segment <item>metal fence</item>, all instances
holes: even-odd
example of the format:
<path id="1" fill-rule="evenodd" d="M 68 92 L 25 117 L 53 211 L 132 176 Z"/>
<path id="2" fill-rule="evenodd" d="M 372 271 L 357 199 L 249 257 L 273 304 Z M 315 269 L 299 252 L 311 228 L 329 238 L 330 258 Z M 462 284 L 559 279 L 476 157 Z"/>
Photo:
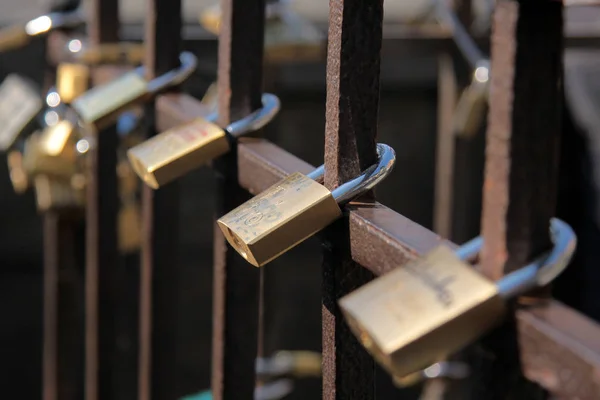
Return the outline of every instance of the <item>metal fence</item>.
<path id="1" fill-rule="evenodd" d="M 167 399 L 176 379 L 173 324 L 178 271 L 176 258 L 178 186 L 170 185 L 157 191 L 144 187 L 142 198 L 142 236 L 139 286 L 119 266 L 116 230 L 118 203 L 116 167 L 118 139 L 115 128 L 102 129 L 88 155 L 85 224 L 85 295 L 70 290 L 68 277 L 76 261 L 68 258 L 78 239 L 79 225 L 66 223 L 55 213 L 45 215 L 44 348 L 44 400 L 77 398 L 77 389 L 83 379 L 86 400 L 111 398 L 114 387 L 121 387 L 126 398 Z M 534 2 L 501 0 L 496 5 L 491 43 L 491 74 L 482 224 L 485 246 L 481 255 L 481 273 L 495 280 L 527 263 L 551 246 L 547 228 L 556 206 L 558 152 L 562 103 L 563 4 L 558 1 Z M 481 341 L 477 351 L 468 348 L 460 356 L 478 364 L 466 387 L 442 380 L 427 382 L 425 392 L 439 391 L 435 398 L 450 398 L 467 389 L 475 398 L 540 398 L 545 390 L 558 399 L 592 399 L 600 396 L 597 371 L 600 366 L 600 326 L 549 296 L 548 290 L 540 290 L 528 297 L 527 306 L 514 306 L 508 322 Z M 375 399 L 375 363 L 348 329 L 336 301 L 372 279 L 417 258 L 442 243 L 453 244 L 374 200 L 372 193 L 347 206 L 343 218 L 323 231 L 323 322 L 323 399 Z M 329 14 L 324 185 L 330 190 L 356 176 L 376 160 L 383 0 L 331 0 Z M 238 256 L 215 226 L 212 391 L 215 399 L 251 399 L 256 386 L 255 359 L 261 352 L 261 297 L 263 270 L 231 261 Z M 218 124 L 222 127 L 262 107 L 265 0 L 223 0 L 218 53 Z M 265 139 L 240 137 L 231 152 L 211 163 L 219 186 L 215 215 L 221 216 L 292 172 L 308 173 L 315 168 Z M 145 33 L 145 77 L 149 80 L 179 66 L 182 47 L 181 0 L 148 0 Z M 187 94 L 174 89 L 147 103 L 143 111 L 148 137 L 208 114 L 205 104 Z M 119 41 L 118 0 L 94 0 L 88 32 L 91 43 L 110 43 Z M 80 304 L 85 304 L 85 364 L 81 366 L 76 338 L 79 328 L 70 318 Z M 121 72 L 103 65 L 93 70 L 93 84 L 105 82 Z M 139 348 L 125 351 L 118 346 L 121 337 L 136 341 L 139 334 Z"/>

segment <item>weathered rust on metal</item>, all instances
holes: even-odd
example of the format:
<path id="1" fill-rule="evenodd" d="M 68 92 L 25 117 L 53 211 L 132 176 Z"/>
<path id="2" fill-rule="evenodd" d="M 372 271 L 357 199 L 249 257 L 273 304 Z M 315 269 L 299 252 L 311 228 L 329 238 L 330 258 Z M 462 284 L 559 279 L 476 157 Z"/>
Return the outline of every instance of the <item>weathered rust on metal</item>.
<path id="1" fill-rule="evenodd" d="M 177 325 L 176 315 L 179 279 L 179 272 L 176 248 L 178 237 L 179 187 L 176 183 L 154 191 L 144 185 L 142 191 L 142 237 L 140 283 L 140 311 L 139 364 L 138 387 L 140 400 L 177 398 L 183 394 L 177 392 Z M 182 16 L 181 1 L 157 0 L 147 0 L 147 9 L 145 39 L 146 51 L 145 62 L 146 78 L 151 79 L 179 66 L 179 55 L 183 47 L 181 38 Z M 157 133 L 154 101 L 150 102 L 145 109 L 147 135 L 152 136 Z"/>
<path id="2" fill-rule="evenodd" d="M 118 350 L 115 320 L 115 287 L 118 271 L 118 258 L 116 224 L 118 204 L 116 169 L 116 151 L 118 140 L 115 128 L 110 128 L 95 135 L 96 146 L 92 146 L 86 157 L 86 246 L 85 297 L 85 400 L 94 400 L 112 397 L 114 389 L 114 366 Z M 114 0 L 93 0 L 92 5 L 92 12 L 88 31 L 91 43 L 114 42 L 118 37 L 118 2 Z M 92 84 L 96 85 L 110 79 L 110 74 L 104 73 L 100 68 L 93 72 Z"/>
<path id="3" fill-rule="evenodd" d="M 558 174 L 558 148 L 561 126 L 563 26 L 562 3 L 553 1 L 535 2 L 503 0 L 496 3 L 491 42 L 491 90 L 487 135 L 486 162 L 483 194 L 482 233 L 485 240 L 481 257 L 482 272 L 493 280 L 498 280 L 505 274 L 521 267 L 551 247 L 549 232 L 549 220 L 555 215 Z M 492 394 L 499 398 L 517 394 L 526 398 L 541 398 L 545 395 L 542 389 L 524 378 L 522 372 L 530 366 L 520 364 L 519 347 L 530 346 L 526 351 L 547 354 L 553 351 L 554 344 L 544 348 L 525 337 L 517 336 L 517 331 L 530 332 L 535 326 L 522 327 L 522 319 L 515 321 L 510 317 L 506 324 L 482 340 L 480 346 L 489 356 L 480 359 L 483 366 L 473 376 L 473 393 L 480 397 Z M 549 290 L 539 291 L 536 296 L 548 296 Z M 535 379 L 541 377 L 535 371 L 527 375 Z M 536 381 L 541 385 L 548 382 Z"/>
<path id="4" fill-rule="evenodd" d="M 327 88 L 325 142 L 325 171 L 324 183 L 330 190 L 357 176 L 364 170 L 377 161 L 376 150 L 377 122 L 379 103 L 379 85 L 382 36 L 383 0 L 356 1 L 352 0 L 330 1 L 327 59 Z M 371 279 L 372 275 L 351 259 L 348 218 L 343 218 L 325 230 L 324 236 L 322 331 L 323 361 L 323 399 L 343 399 L 350 398 L 373 399 L 375 395 L 373 361 L 351 333 L 344 321 L 337 304 L 338 299 Z M 372 199 L 372 194 L 368 194 L 364 199 Z"/>
<path id="5" fill-rule="evenodd" d="M 229 400 L 253 397 L 256 382 L 255 363 L 259 348 L 260 304 L 260 286 L 262 269 L 256 269 L 241 261 L 223 237 L 215 223 L 214 240 L 213 333 L 212 376 L 212 393 L 215 400 Z M 219 38 L 218 65 L 218 123 L 222 126 L 247 115 L 261 106 L 265 4 L 265 0 L 221 0 L 222 18 Z M 247 198 L 247 194 L 239 187 L 238 178 L 237 148 L 234 147 L 230 153 L 218 159 L 213 163 L 216 174 L 217 200 L 216 209 L 217 216 L 222 215 L 237 206 Z"/>

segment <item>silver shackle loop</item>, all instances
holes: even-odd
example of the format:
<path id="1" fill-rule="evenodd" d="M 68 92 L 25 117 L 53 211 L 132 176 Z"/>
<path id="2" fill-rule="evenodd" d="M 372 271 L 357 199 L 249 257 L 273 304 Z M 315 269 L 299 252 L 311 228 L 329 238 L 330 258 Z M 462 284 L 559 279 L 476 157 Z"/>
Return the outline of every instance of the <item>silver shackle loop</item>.
<path id="1" fill-rule="evenodd" d="M 561 273 L 562 273 L 571 260 L 576 247 L 576 235 L 570 226 L 561 220 L 556 218 L 552 218 L 550 230 L 552 241 L 554 245 L 551 251 L 536 259 L 529 264 L 504 276 L 503 278 L 496 282 L 501 298 L 508 299 L 517 296 L 533 288 L 543 286 L 551 282 Z M 483 237 L 477 237 L 463 245 L 456 250 L 457 256 L 463 260 L 467 260 L 473 257 L 479 253 L 482 247 L 483 241 Z"/>
<path id="2" fill-rule="evenodd" d="M 56 12 L 50 13 L 34 18 L 25 24 L 25 32 L 30 36 L 36 36 L 44 34 L 56 29 L 75 28 L 84 24 L 85 24 L 85 18 L 83 12 L 79 9 L 68 12 Z"/>
<path id="3" fill-rule="evenodd" d="M 228 125 L 225 129 L 231 136 L 236 137 L 240 136 L 244 134 L 258 130 L 270 123 L 280 110 L 280 102 L 277 96 L 266 93 L 262 95 L 262 107 L 243 118 Z M 209 117 L 211 117 L 216 113 L 212 113 Z M 215 120 L 217 119 L 217 115 L 215 115 Z"/>
<path id="4" fill-rule="evenodd" d="M 393 169 L 396 160 L 394 150 L 387 144 L 377 143 L 378 163 L 370 167 L 358 177 L 343 184 L 333 190 L 332 195 L 341 206 L 345 204 L 376 186 L 379 182 L 386 178 Z M 324 176 L 324 165 L 321 165 L 306 176 L 316 181 L 321 180 Z"/>
<path id="5" fill-rule="evenodd" d="M 181 65 L 177 68 L 171 70 L 151 80 L 147 85 L 147 90 L 152 93 L 156 93 L 173 86 L 176 86 L 182 83 L 196 70 L 197 64 L 197 59 L 191 52 L 182 52 L 179 57 Z M 136 68 L 137 73 L 143 76 L 144 72 L 144 66 Z"/>

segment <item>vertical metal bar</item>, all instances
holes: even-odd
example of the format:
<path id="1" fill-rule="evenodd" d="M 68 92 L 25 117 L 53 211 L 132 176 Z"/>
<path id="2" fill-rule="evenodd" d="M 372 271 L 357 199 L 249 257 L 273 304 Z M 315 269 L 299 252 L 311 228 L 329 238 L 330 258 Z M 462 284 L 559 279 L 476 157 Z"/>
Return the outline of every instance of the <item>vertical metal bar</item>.
<path id="1" fill-rule="evenodd" d="M 330 0 L 327 70 L 327 86 L 325 152 L 325 186 L 330 190 L 351 179 L 376 161 L 376 142 L 379 99 L 380 55 L 382 39 L 383 0 Z M 374 398 L 374 365 L 372 359 L 358 343 L 345 324 L 337 304 L 339 298 L 371 279 L 371 274 L 351 260 L 347 219 L 344 218 L 327 229 L 324 235 L 325 245 L 323 268 L 323 328 L 323 399 L 341 399 L 358 398 L 367 400 Z"/>
<path id="2" fill-rule="evenodd" d="M 115 128 L 110 128 L 96 134 L 96 145 L 91 148 L 87 156 L 86 181 L 86 262 L 85 285 L 86 297 L 85 328 L 86 332 L 85 389 L 85 400 L 110 399 L 114 392 L 113 369 L 117 347 L 117 340 L 115 332 L 115 313 L 117 309 L 114 295 L 115 275 L 118 270 L 116 219 L 118 207 L 116 169 L 117 145 L 118 141 Z M 114 42 L 118 40 L 119 17 L 117 0 L 93 0 L 92 5 L 93 11 L 88 30 L 91 43 Z M 101 83 L 102 77 L 94 77 L 94 84 Z"/>
<path id="3" fill-rule="evenodd" d="M 173 399 L 182 393 L 176 393 L 177 340 L 176 333 L 177 322 L 178 264 L 176 248 L 178 241 L 179 186 L 175 183 L 155 191 L 144 185 L 142 195 L 142 237 L 140 291 L 140 318 L 139 399 Z M 181 31 L 182 21 L 181 0 L 148 0 L 145 33 L 146 54 L 145 58 L 146 78 L 151 79 L 179 66 L 179 55 L 182 49 Z M 146 107 L 146 123 L 148 136 L 155 136 L 155 105 L 152 101 Z"/>
<path id="4" fill-rule="evenodd" d="M 451 56 L 446 53 L 438 56 L 438 90 L 437 153 L 436 158 L 434 226 L 434 231 L 445 238 L 450 238 L 452 230 L 453 190 L 454 171 L 455 141 L 453 126 L 453 117 L 456 100 L 456 79 Z"/>
<path id="5" fill-rule="evenodd" d="M 563 23 L 563 6 L 561 1 L 536 2 L 503 0 L 496 3 L 491 50 L 492 59 L 491 96 L 488 122 L 485 177 L 483 196 L 482 230 L 485 241 L 481 260 L 483 273 L 495 280 L 504 274 L 520 267 L 550 247 L 549 220 L 555 214 L 558 171 L 558 149 L 561 126 Z M 479 369 L 480 379 L 474 379 L 476 398 L 502 398 L 517 394 L 533 399 L 543 397 L 542 390 L 524 380 L 520 372 L 514 323 L 514 319 L 482 342 L 493 358 L 485 367 Z"/>
<path id="6" fill-rule="evenodd" d="M 214 234 L 213 348 L 212 363 L 212 391 L 214 400 L 252 399 L 256 383 L 255 360 L 258 350 L 260 318 L 259 308 L 260 286 L 262 270 L 254 268 L 243 262 L 229 246 L 215 223 Z M 248 114 L 261 106 L 265 9 L 265 0 L 221 0 L 222 16 L 219 41 L 218 98 L 219 125 L 223 126 Z M 248 196 L 239 186 L 237 180 L 237 149 L 215 161 L 217 193 L 216 216 L 223 215 L 245 200 Z"/>

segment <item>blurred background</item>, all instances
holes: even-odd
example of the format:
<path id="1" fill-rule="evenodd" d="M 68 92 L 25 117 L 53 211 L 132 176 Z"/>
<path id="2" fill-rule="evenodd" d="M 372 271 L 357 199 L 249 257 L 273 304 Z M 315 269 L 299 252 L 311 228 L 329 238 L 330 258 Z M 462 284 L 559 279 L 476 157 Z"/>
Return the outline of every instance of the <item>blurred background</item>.
<path id="1" fill-rule="evenodd" d="M 452 112 L 457 95 L 470 83 L 472 70 L 453 43 L 452 32 L 439 26 L 433 1 L 386 0 L 382 56 L 379 141 L 390 144 L 396 151 L 397 163 L 393 174 L 376 192 L 379 201 L 416 222 L 460 243 L 478 234 L 485 141 L 485 123 L 470 138 L 452 137 Z M 0 389 L 24 399 L 40 399 L 42 348 L 42 222 L 32 190 L 18 196 L 13 190 L 5 161 L 0 166 L 0 323 Z M 598 236 L 596 194 L 594 131 L 599 129 L 588 113 L 581 114 L 582 104 L 600 104 L 599 58 L 593 50 L 578 49 L 567 52 L 566 85 L 569 109 L 566 113 L 559 215 L 580 230 L 579 268 L 573 268 L 568 282 L 557 284 L 557 293 L 566 301 L 597 319 L 600 315 L 600 303 L 591 288 L 586 294 L 574 293 L 573 282 L 600 280 L 593 268 L 597 255 L 593 248 Z M 211 170 L 203 167 L 180 180 L 182 192 L 179 214 L 181 229 L 179 251 L 181 278 L 177 312 L 178 387 L 173 399 L 210 387 L 211 326 L 212 294 L 213 176 Z M 321 350 L 321 260 L 318 240 L 313 238 L 273 262 L 265 271 L 265 355 L 281 350 Z M 325 57 L 317 60 L 266 66 L 265 86 L 280 97 L 283 107 L 276 120 L 265 129 L 266 138 L 313 165 L 322 164 L 325 117 Z M 212 0 L 184 0 L 185 46 L 199 57 L 199 69 L 185 85 L 185 90 L 200 99 L 216 77 L 216 36 L 199 24 L 201 12 L 214 5 Z M 44 86 L 46 47 L 44 40 L 35 40 L 28 46 L 0 54 L 0 79 L 16 72 Z M 67 5 L 53 0 L 0 0 L 0 25 L 7 26 Z M 142 40 L 143 20 L 146 6 L 142 0 L 121 1 L 122 40 Z M 326 35 L 329 2 L 321 0 L 290 1 L 289 8 Z M 487 54 L 491 0 L 474 1 L 468 25 L 483 52 Z M 600 32 L 600 13 L 579 9 L 567 11 L 567 31 L 597 37 Z M 319 379 L 300 380 L 289 399 L 316 399 L 321 395 Z M 121 265 L 135 282 L 138 271 L 136 254 L 125 257 Z M 450 145 L 454 161 L 439 176 L 439 160 Z M 390 390 L 391 384 L 385 374 L 378 374 L 382 390 Z M 136 376 L 131 366 L 122 366 L 123 380 Z M 131 399 L 131 393 L 118 393 L 114 398 Z M 134 349 L 137 343 L 123 342 L 124 348 Z M 137 294 L 132 292 L 130 306 L 135 305 Z M 440 135 L 451 135 L 451 140 L 442 140 Z"/>

